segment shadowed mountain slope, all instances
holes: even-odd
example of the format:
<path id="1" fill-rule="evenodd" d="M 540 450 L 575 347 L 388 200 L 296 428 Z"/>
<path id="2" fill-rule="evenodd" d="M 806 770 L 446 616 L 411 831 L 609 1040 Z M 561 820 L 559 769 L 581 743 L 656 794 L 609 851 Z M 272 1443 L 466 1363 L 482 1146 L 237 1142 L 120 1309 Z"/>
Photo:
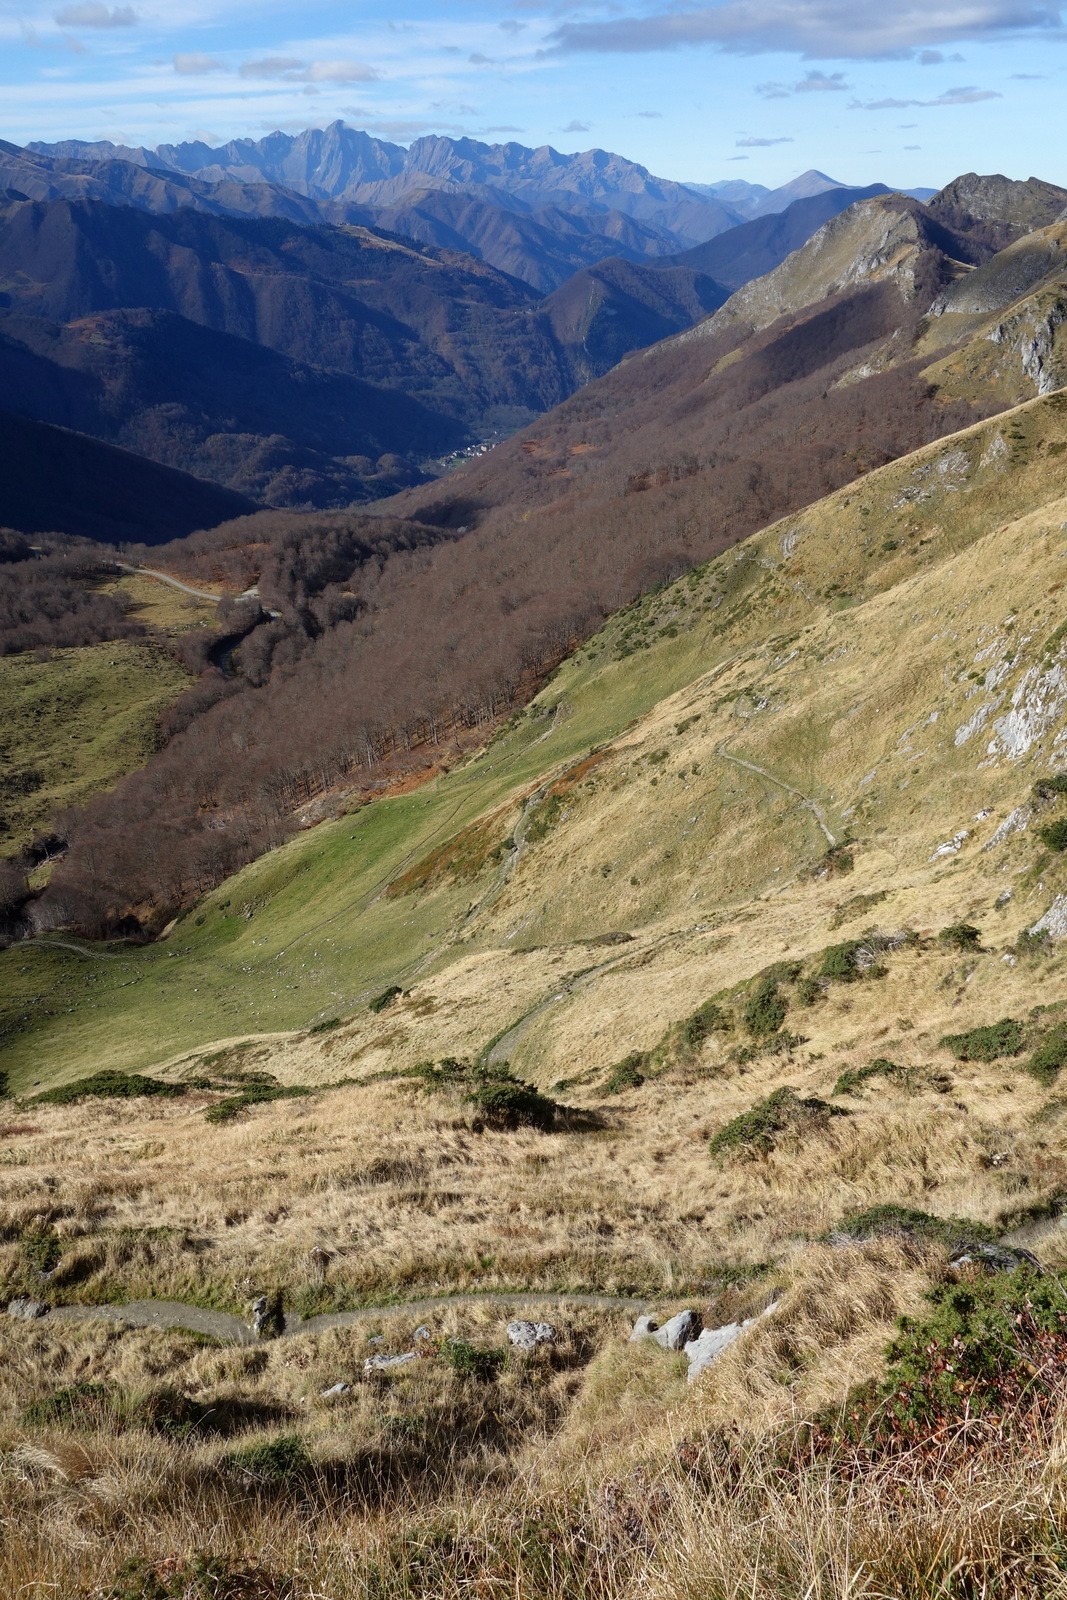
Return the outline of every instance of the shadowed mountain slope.
<path id="1" fill-rule="evenodd" d="M 161 543 L 205 525 L 255 509 L 250 499 L 88 437 L 0 411 L 0 448 L 4 463 L 0 478 L 0 524 L 34 534 L 56 530 L 109 543 Z"/>

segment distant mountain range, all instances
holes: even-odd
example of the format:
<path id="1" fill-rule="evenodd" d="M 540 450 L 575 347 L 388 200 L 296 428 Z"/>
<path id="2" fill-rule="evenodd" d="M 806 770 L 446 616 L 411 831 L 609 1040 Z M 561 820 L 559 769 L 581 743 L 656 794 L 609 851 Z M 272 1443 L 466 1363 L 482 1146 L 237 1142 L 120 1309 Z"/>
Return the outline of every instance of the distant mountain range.
<path id="1" fill-rule="evenodd" d="M 407 150 L 336 123 L 325 129 L 213 147 L 199 143 L 149 149 L 79 141 L 23 148 L 0 142 L 0 379 L 9 411 L 137 453 L 270 506 L 335 507 L 391 493 L 438 471 L 434 462 L 483 439 L 514 431 L 635 350 L 685 329 L 719 308 L 742 283 L 775 267 L 833 215 L 884 188 L 850 189 L 813 170 L 776 191 L 730 182 L 724 195 L 655 177 L 638 164 L 602 150 L 577 155 L 443 138 L 420 139 Z M 106 503 L 91 509 L 98 536 L 108 527 Z M 114 537 L 129 537 L 127 511 L 120 506 Z M 85 495 L 70 517 L 85 520 Z"/>

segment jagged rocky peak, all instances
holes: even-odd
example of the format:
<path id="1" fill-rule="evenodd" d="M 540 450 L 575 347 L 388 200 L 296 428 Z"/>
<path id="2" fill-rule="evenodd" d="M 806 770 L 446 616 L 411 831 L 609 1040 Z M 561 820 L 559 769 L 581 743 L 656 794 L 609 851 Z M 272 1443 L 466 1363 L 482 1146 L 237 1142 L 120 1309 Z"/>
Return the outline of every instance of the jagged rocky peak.
<path id="1" fill-rule="evenodd" d="M 972 172 L 957 177 L 928 202 L 928 210 L 940 222 L 970 231 L 983 226 L 994 235 L 990 242 L 999 248 L 1024 234 L 1051 224 L 1062 215 L 1067 204 L 1067 189 L 1034 176 L 1024 180 L 1012 180 L 1001 174 L 982 175 Z"/>

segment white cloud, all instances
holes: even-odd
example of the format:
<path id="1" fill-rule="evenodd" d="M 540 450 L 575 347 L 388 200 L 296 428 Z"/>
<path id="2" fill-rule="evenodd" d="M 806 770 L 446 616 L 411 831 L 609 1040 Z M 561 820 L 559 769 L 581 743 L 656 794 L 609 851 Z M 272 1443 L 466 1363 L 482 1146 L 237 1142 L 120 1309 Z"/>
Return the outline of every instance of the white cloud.
<path id="1" fill-rule="evenodd" d="M 176 53 L 171 60 L 175 73 L 186 76 L 195 76 L 226 70 L 222 62 L 203 53 Z"/>
<path id="2" fill-rule="evenodd" d="M 84 0 L 84 2 L 67 5 L 54 15 L 55 22 L 61 27 L 108 29 L 134 26 L 139 20 L 138 15 L 131 6 L 118 6 L 110 8 L 98 0 Z"/>

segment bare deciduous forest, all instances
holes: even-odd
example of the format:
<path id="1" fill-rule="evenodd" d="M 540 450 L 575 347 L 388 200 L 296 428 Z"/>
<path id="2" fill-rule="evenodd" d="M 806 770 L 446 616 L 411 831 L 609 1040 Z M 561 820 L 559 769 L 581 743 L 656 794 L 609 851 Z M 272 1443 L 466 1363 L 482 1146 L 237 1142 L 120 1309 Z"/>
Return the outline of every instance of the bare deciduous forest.
<path id="1" fill-rule="evenodd" d="M 854 477 L 976 418 L 969 406 L 946 406 L 908 364 L 860 382 L 837 382 L 910 316 L 893 287 L 883 286 L 839 298 L 748 341 L 728 363 L 737 336 L 692 339 L 627 362 L 533 427 L 448 480 L 388 501 L 389 515 L 267 513 L 237 520 L 152 553 L 172 571 L 242 589 L 256 583 L 260 602 L 222 608 L 223 653 L 216 639 L 187 639 L 185 659 L 203 675 L 164 718 L 165 745 L 151 763 L 61 822 L 70 846 L 32 910 L 35 927 L 74 926 L 91 935 L 150 932 L 183 905 L 289 834 L 299 807 L 334 786 L 380 788 L 402 773 L 439 764 L 514 707 L 610 612 Z"/>

